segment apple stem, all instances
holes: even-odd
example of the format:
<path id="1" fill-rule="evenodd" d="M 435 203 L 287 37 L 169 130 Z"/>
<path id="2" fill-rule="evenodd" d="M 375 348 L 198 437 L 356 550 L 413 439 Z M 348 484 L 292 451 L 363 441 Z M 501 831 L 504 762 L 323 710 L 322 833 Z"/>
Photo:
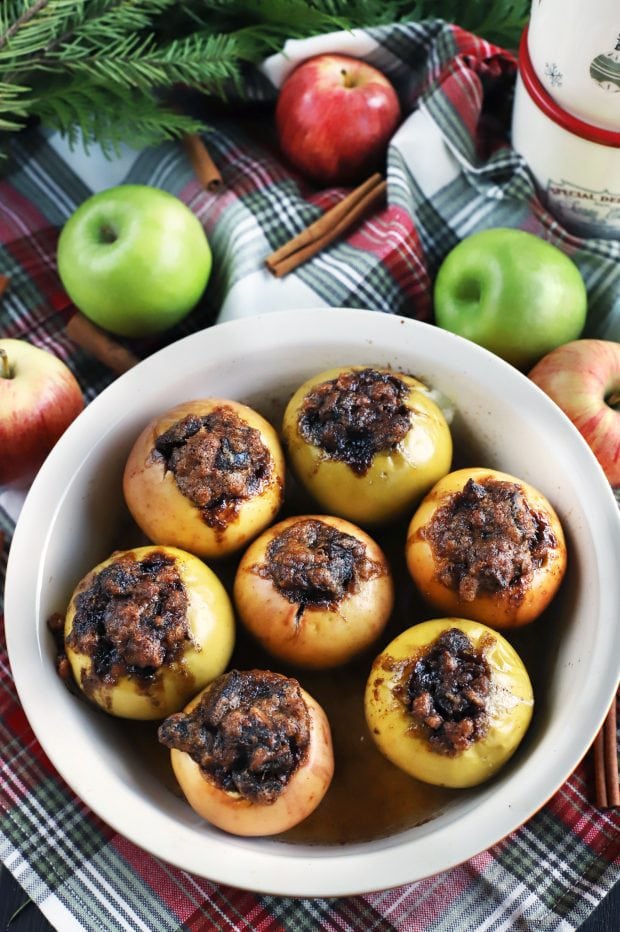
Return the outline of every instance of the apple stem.
<path id="1" fill-rule="evenodd" d="M 100 229 L 100 241 L 104 244 L 110 244 L 115 243 L 118 238 L 117 231 L 108 223 L 103 223 Z"/>
<path id="2" fill-rule="evenodd" d="M 8 355 L 4 349 L 0 348 L 0 378 L 9 379 L 13 377 L 12 369 L 9 360 Z"/>
<path id="3" fill-rule="evenodd" d="M 612 408 L 616 409 L 620 409 L 620 389 L 613 389 L 611 393 L 606 397 L 606 403 Z"/>
<path id="4" fill-rule="evenodd" d="M 354 86 L 352 78 L 349 71 L 345 68 L 341 68 L 341 74 L 343 77 L 343 86 L 346 88 L 350 88 Z"/>

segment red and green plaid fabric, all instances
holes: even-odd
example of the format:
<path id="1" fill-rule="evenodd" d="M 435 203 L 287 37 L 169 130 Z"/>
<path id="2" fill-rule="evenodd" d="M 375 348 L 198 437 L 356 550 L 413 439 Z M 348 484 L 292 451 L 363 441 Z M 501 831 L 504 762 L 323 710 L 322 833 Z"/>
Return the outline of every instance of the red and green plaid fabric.
<path id="1" fill-rule="evenodd" d="M 133 342 L 132 348 L 140 357 L 181 336 L 224 319 L 289 306 L 355 306 L 431 320 L 430 286 L 441 259 L 460 238 L 480 228 L 504 225 L 525 228 L 553 241 L 576 260 L 586 281 L 589 298 L 588 335 L 620 340 L 620 241 L 584 241 L 564 231 L 540 204 L 526 167 L 509 146 L 510 102 L 516 67 L 514 57 L 454 27 L 437 21 L 385 27 L 358 34 L 362 54 L 389 74 L 397 85 L 409 115 L 389 151 L 387 204 L 340 241 L 283 280 L 272 279 L 263 267 L 265 256 L 344 195 L 342 189 L 317 191 L 281 161 L 270 127 L 270 106 L 277 92 L 270 80 L 283 60 L 272 62 L 253 81 L 258 117 L 231 109 L 216 120 L 207 142 L 224 178 L 225 192 L 215 195 L 200 190 L 180 145 L 171 144 L 138 153 L 124 152 L 110 164 L 98 154 L 68 153 L 62 141 L 33 130 L 15 137 L 0 185 L 0 272 L 10 275 L 10 288 L 0 303 L 0 335 L 25 339 L 52 350 L 73 369 L 89 401 L 111 381 L 112 373 L 71 342 L 63 328 L 73 310 L 56 274 L 55 251 L 59 228 L 90 191 L 121 182 L 148 183 L 179 195 L 202 220 L 214 250 L 214 272 L 203 302 L 183 323 L 156 340 Z M 120 930 L 345 930 L 570 930 L 578 927 L 620 877 L 620 815 L 593 808 L 593 772 L 588 757 L 557 794 L 528 823 L 496 846 L 451 871 L 401 888 L 341 899 L 297 899 L 260 895 L 211 883 L 155 859 L 113 831 L 75 797 L 45 757 L 19 705 L 0 626 L 0 857 L 57 929 Z M 4 580 L 7 553 L 20 501 L 20 490 L 0 490 L 0 528 L 4 533 L 0 577 Z"/>

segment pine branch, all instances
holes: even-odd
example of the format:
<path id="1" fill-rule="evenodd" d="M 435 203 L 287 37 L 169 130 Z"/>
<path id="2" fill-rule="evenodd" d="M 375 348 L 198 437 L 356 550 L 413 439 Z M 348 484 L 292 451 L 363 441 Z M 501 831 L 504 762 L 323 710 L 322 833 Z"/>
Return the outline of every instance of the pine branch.
<path id="1" fill-rule="evenodd" d="M 325 5 L 319 0 L 253 0 L 208 0 L 204 2 L 193 1 L 178 4 L 179 9 L 193 24 L 194 28 L 204 33 L 227 32 L 246 30 L 257 30 L 257 37 L 279 34 L 285 38 L 311 35 L 350 27 L 352 17 L 345 15 L 346 3 L 340 3 L 340 13 L 331 13 L 321 8 Z M 377 0 L 369 0 L 372 5 L 378 7 Z"/>
<path id="2" fill-rule="evenodd" d="M 49 0 L 38 0 L 31 7 L 24 10 L 14 21 L 11 26 L 4 30 L 0 37 L 0 49 L 9 43 L 22 28 L 46 6 Z"/>
<path id="3" fill-rule="evenodd" d="M 28 115 L 30 103 L 29 96 L 30 88 L 1 82 L 0 87 L 0 132 L 13 132 L 22 129 Z"/>
<path id="4" fill-rule="evenodd" d="M 23 8 L 21 13 L 10 26 L 8 17 L 2 16 L 2 28 L 0 34 L 0 66 L 9 68 L 22 57 L 39 58 L 52 42 L 70 30 L 72 21 L 76 20 L 84 6 L 83 0 L 40 0 L 30 5 L 26 0 L 19 4 L 12 4 Z"/>
<path id="5" fill-rule="evenodd" d="M 202 127 L 199 121 L 164 107 L 155 95 L 136 95 L 122 88 L 111 89 L 108 85 L 91 85 L 87 87 L 80 78 L 56 88 L 48 88 L 42 96 L 33 100 L 33 107 L 43 124 L 61 130 L 71 146 L 82 144 L 87 152 L 92 144 L 98 143 L 106 156 L 118 155 L 122 144 L 139 147 L 155 144 L 164 140 L 178 138 L 186 133 L 198 132 Z"/>
<path id="6" fill-rule="evenodd" d="M 531 0 L 414 0 L 413 4 L 405 0 L 394 0 L 394 5 L 401 9 L 400 16 L 406 19 L 414 19 L 439 18 L 456 24 L 469 31 L 497 44 L 510 48 L 516 48 L 530 13 Z"/>
<path id="7" fill-rule="evenodd" d="M 151 34 L 145 37 L 128 36 L 100 51 L 83 47 L 76 53 L 74 49 L 64 49 L 50 57 L 50 61 L 62 62 L 67 73 L 91 79 L 98 83 L 108 82 L 114 86 L 141 88 L 145 90 L 172 88 L 177 83 L 193 86 L 209 87 L 212 92 L 223 97 L 227 82 L 238 80 L 239 62 L 242 56 L 240 44 L 234 36 L 209 36 L 204 39 L 191 35 L 181 40 L 174 40 L 165 46 L 158 46 Z"/>
<path id="8" fill-rule="evenodd" d="M 488 8 L 479 10 L 480 19 L 474 23 L 470 31 L 475 32 L 502 46 L 509 48 L 516 49 L 522 32 L 528 20 L 530 4 L 528 0 L 521 0 L 508 5 L 498 14 L 492 3 L 483 4 Z"/>
<path id="9" fill-rule="evenodd" d="M 158 16 L 173 5 L 172 0 L 45 0 L 44 6 L 36 17 L 23 22 L 2 51 L 2 38 L 0 34 L 0 66 L 4 65 L 9 68 L 30 63 L 35 66 L 51 57 L 57 49 L 77 49 L 81 43 L 90 43 L 90 47 L 104 47 L 106 43 L 148 28 Z"/>

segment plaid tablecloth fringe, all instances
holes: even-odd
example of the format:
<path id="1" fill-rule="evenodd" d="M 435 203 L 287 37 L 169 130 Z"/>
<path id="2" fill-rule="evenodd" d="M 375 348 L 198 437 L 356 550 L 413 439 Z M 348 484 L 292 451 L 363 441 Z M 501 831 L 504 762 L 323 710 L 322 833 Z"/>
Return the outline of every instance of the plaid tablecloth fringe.
<path id="1" fill-rule="evenodd" d="M 180 145 L 171 144 L 138 153 L 122 152 L 115 162 L 68 152 L 62 141 L 33 130 L 13 140 L 9 167 L 0 180 L 0 271 L 11 276 L 11 287 L 0 304 L 0 335 L 27 339 L 49 349 L 70 364 L 89 401 L 113 379 L 111 373 L 72 343 L 63 328 L 73 310 L 56 274 L 55 251 L 59 229 L 78 204 L 94 190 L 124 181 L 152 184 L 180 196 L 204 223 L 214 251 L 214 272 L 203 302 L 186 320 L 160 338 L 133 342 L 132 349 L 143 357 L 165 343 L 221 320 L 281 307 L 356 306 L 432 320 L 431 282 L 442 257 L 461 237 L 486 226 L 520 226 L 549 239 L 573 257 L 582 271 L 589 293 L 588 335 L 620 339 L 620 242 L 581 240 L 561 228 L 539 201 L 527 168 L 508 146 L 511 93 L 516 69 L 514 56 L 454 27 L 434 21 L 396 25 L 320 41 L 361 53 L 393 78 L 408 113 L 389 150 L 387 206 L 282 282 L 271 278 L 262 265 L 267 254 L 344 195 L 342 189 L 315 190 L 281 161 L 265 117 L 225 115 L 215 122 L 207 140 L 225 180 L 225 192 L 216 196 L 200 190 Z M 568 930 L 578 927 L 620 876 L 619 815 L 593 808 L 593 775 L 587 758 L 552 800 L 524 826 L 496 846 L 451 871 L 398 889 L 339 899 L 294 899 L 261 895 L 220 886 L 178 870 L 140 850 L 104 824 L 75 797 L 46 759 L 19 705 L 0 628 L 0 857 L 57 929 L 154 930 L 360 930 Z M 277 82 L 296 55 L 304 57 L 318 48 L 292 42 L 288 58 L 275 57 L 257 77 L 256 105 L 274 102 Z M 0 561 L 2 581 L 17 507 L 14 494 L 0 491 L 0 526 L 4 537 Z"/>

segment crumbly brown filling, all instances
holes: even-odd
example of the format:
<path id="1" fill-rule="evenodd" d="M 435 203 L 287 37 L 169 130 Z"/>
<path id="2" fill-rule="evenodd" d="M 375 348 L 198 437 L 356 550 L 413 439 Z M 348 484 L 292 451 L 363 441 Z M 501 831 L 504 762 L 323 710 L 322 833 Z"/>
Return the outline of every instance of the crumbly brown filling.
<path id="1" fill-rule="evenodd" d="M 557 546 L 557 541 L 545 516 L 531 510 L 519 485 L 510 482 L 489 478 L 479 482 L 469 479 L 462 491 L 454 494 L 446 504 L 437 510 L 431 520 L 420 532 L 430 545 L 439 563 L 438 577 L 442 584 L 457 592 L 463 601 L 473 601 L 479 592 L 495 593 L 509 590 L 511 598 L 521 599 L 534 571 L 546 561 L 549 550 Z"/>
<path id="2" fill-rule="evenodd" d="M 65 643 L 76 652 L 92 657 L 92 672 L 87 675 L 98 684 L 114 685 L 123 674 L 149 680 L 163 666 L 177 659 L 190 637 L 187 619 L 188 596 L 173 559 L 161 551 L 153 551 L 146 559 L 136 560 L 131 552 L 123 555 L 96 574 L 90 586 L 76 596 L 72 629 Z"/>
<path id="3" fill-rule="evenodd" d="M 411 426 L 411 413 L 405 403 L 409 390 L 406 384 L 395 374 L 380 372 L 371 367 L 358 371 L 346 372 L 313 388 L 304 398 L 298 420 L 298 430 L 304 440 L 321 449 L 331 458 L 345 462 L 355 473 L 362 475 L 367 471 L 376 453 L 392 450 L 403 440 Z"/>
<path id="4" fill-rule="evenodd" d="M 242 502 L 260 493 L 272 476 L 272 458 L 257 429 L 249 426 L 232 409 L 222 406 L 203 416 L 191 414 L 178 421 L 156 439 L 154 455 L 163 457 L 167 470 L 172 471 L 180 491 L 198 507 L 206 524 L 220 530 L 225 529 L 236 517 Z"/>
<path id="5" fill-rule="evenodd" d="M 491 671 L 482 651 L 475 649 L 470 639 L 460 629 L 452 628 L 441 634 L 431 647 L 417 660 L 405 686 L 403 697 L 408 710 L 416 723 L 424 727 L 433 750 L 453 756 L 465 750 L 486 734 L 488 727 L 488 700 L 491 677 Z"/>
<path id="6" fill-rule="evenodd" d="M 244 798 L 256 803 L 269 804 L 276 800 L 305 757 L 310 741 L 310 717 L 297 680 L 267 671 L 256 670 L 242 671 L 233 670 L 218 678 L 203 695 L 191 713 L 177 713 L 167 718 L 158 729 L 159 741 L 166 746 L 188 753 L 210 781 L 225 791 L 238 793 Z"/>
<path id="7" fill-rule="evenodd" d="M 296 522 L 277 535 L 268 545 L 265 563 L 259 565 L 256 570 L 262 577 L 271 579 L 276 589 L 288 600 L 301 606 L 323 606 L 336 605 L 347 595 L 357 591 L 361 581 L 373 578 L 384 572 L 384 568 L 367 556 L 365 544 L 354 537 L 317 519 L 304 519 Z"/>

